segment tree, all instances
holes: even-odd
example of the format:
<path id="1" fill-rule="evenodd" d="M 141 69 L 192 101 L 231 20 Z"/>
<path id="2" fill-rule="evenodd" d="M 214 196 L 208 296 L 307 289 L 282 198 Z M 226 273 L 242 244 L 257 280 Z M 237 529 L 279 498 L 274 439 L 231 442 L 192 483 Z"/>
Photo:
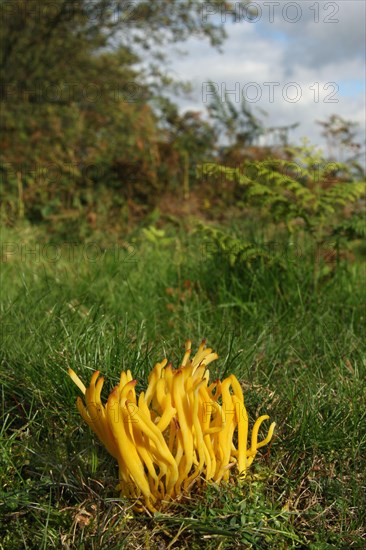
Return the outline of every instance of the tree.
<path id="1" fill-rule="evenodd" d="M 188 111 L 180 116 L 177 106 L 168 99 L 160 97 L 161 126 L 163 140 L 159 147 L 164 151 L 164 163 L 162 177 L 173 179 L 183 188 L 183 194 L 184 198 L 188 199 L 191 182 L 195 180 L 197 176 L 197 167 L 203 160 L 207 160 L 212 157 L 215 146 L 217 140 L 217 136 L 212 126 L 209 122 L 202 119 L 202 113 L 193 111 Z"/>
<path id="2" fill-rule="evenodd" d="M 326 140 L 328 148 L 328 153 L 330 158 L 336 159 L 344 162 L 356 160 L 361 155 L 361 145 L 357 139 L 358 123 L 344 119 L 339 115 L 334 114 L 324 121 L 316 121 L 323 129 L 321 134 Z M 343 158 L 346 151 L 348 151 L 352 153 L 351 157 Z"/>
<path id="3" fill-rule="evenodd" d="M 244 97 L 242 97 L 240 102 L 237 107 L 229 98 L 227 92 L 223 98 L 218 91 L 218 85 L 212 82 L 209 83 L 211 94 L 211 98 L 207 108 L 208 112 L 214 123 L 214 125 L 218 133 L 224 133 L 231 147 L 241 148 L 255 144 L 260 136 L 264 133 L 264 127 L 262 122 L 252 112 Z"/>
<path id="4" fill-rule="evenodd" d="M 126 189 L 124 178 L 126 164 L 130 167 L 134 177 L 128 188 L 145 186 L 144 197 L 157 185 L 157 176 L 159 128 L 149 100 L 151 87 L 146 84 L 146 51 L 151 52 L 150 60 L 163 59 L 162 50 L 168 43 L 185 40 L 193 34 L 206 38 L 215 46 L 221 44 L 225 35 L 224 28 L 213 14 L 222 10 L 223 3 L 217 1 L 211 2 L 208 8 L 199 1 L 183 0 L 179 2 L 161 1 L 55 0 L 51 2 L 13 0 L 2 2 L 1 53 L 2 108 L 4 113 L 1 124 L 3 151 L 2 155 L 4 183 L 1 190 L 7 206 L 38 218 L 53 205 L 56 210 L 61 207 L 70 208 L 95 199 L 90 191 L 100 184 L 118 189 L 124 194 Z M 136 66 L 144 59 L 144 71 Z M 49 177 L 50 168 L 57 174 Z"/>

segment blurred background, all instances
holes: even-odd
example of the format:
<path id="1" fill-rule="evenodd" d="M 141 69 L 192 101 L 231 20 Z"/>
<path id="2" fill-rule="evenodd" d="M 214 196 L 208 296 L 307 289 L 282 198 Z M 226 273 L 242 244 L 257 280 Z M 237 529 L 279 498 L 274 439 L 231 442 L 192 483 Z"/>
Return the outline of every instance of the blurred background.
<path id="1" fill-rule="evenodd" d="M 243 199 L 243 191 L 222 177 L 219 187 L 203 174 L 202 167 L 209 162 L 236 168 L 245 162 L 276 158 L 297 161 L 297 152 L 311 144 L 322 147 L 317 163 L 345 162 L 350 172 L 345 179 L 362 179 L 364 171 L 364 33 L 364 2 L 181 2 L 45 1 L 2 1 L 2 19 L 1 220 L 8 226 L 26 221 L 62 238 L 69 232 L 82 241 L 98 232 L 119 237 L 153 212 L 180 215 L 192 212 L 205 217 L 217 217 Z M 331 171 L 333 180 L 345 178 L 340 169 Z"/>

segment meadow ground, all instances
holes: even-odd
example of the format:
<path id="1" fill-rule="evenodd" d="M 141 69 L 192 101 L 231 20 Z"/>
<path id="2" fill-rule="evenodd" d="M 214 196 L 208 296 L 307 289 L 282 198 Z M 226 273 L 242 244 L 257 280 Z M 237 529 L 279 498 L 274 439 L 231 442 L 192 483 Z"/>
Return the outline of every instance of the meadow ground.
<path id="1" fill-rule="evenodd" d="M 257 263 L 232 267 L 228 258 L 212 255 L 199 235 L 172 225 L 160 234 L 136 230 L 124 245 L 92 244 L 76 245 L 72 241 L 49 244 L 34 229 L 7 230 L 2 234 L 1 295 L 1 447 L 0 548 L 7 550 L 23 548 L 138 549 L 188 548 L 323 549 L 360 549 L 366 547 L 366 357 L 363 339 L 365 332 L 365 258 L 362 250 L 335 263 L 315 253 L 311 243 L 299 240 L 295 248 L 279 238 L 275 246 L 286 267 Z M 117 465 L 83 423 L 75 407 L 77 389 L 66 373 L 70 366 L 87 382 L 93 370 L 99 369 L 106 377 L 105 396 L 116 383 L 121 370 L 130 368 L 143 390 L 149 370 L 166 355 L 177 367 L 188 337 L 196 348 L 203 337 L 220 355 L 211 367 L 212 379 L 234 373 L 241 380 L 251 421 L 266 412 L 277 425 L 272 444 L 260 451 L 245 483 L 213 484 L 193 493 L 157 515 L 132 513 L 132 503 L 117 497 Z M 264 239 L 252 231 L 247 236 L 243 227 L 241 237 Z"/>

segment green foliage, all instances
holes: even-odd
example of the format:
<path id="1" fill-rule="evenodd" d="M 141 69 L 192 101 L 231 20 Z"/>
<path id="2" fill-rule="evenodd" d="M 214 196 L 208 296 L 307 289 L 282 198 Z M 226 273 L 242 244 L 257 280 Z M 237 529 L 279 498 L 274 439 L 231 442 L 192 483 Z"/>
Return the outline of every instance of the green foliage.
<path id="1" fill-rule="evenodd" d="M 341 163 L 328 163 L 315 152 L 310 155 L 307 148 L 301 149 L 288 149 L 291 159 L 271 158 L 260 161 L 244 161 L 240 167 L 229 167 L 213 163 L 207 163 L 202 168 L 202 174 L 213 181 L 222 179 L 235 182 L 238 196 L 238 205 L 245 207 L 253 207 L 276 223 L 284 223 L 290 233 L 298 227 L 300 220 L 305 230 L 318 239 L 330 232 L 344 208 L 352 208 L 365 194 L 365 181 L 354 181 L 347 166 Z"/>
<path id="2" fill-rule="evenodd" d="M 159 229 L 153 225 L 151 225 L 146 228 L 142 228 L 142 233 L 147 240 L 157 246 L 162 247 L 169 245 L 174 239 L 171 237 L 167 236 L 165 229 Z"/>
<path id="3" fill-rule="evenodd" d="M 225 262 L 231 268 L 238 270 L 252 270 L 261 266 L 267 268 L 273 265 L 286 269 L 286 264 L 278 256 L 259 244 L 240 239 L 229 233 L 207 225 L 199 225 L 198 234 L 202 241 L 203 250 L 208 257 L 213 257 L 214 263 L 221 267 Z"/>
<path id="4" fill-rule="evenodd" d="M 335 226 L 333 231 L 333 235 L 337 236 L 344 237 L 348 240 L 352 240 L 359 239 L 366 240 L 366 219 L 365 214 L 361 213 L 355 213 L 351 218 L 344 220 Z"/>

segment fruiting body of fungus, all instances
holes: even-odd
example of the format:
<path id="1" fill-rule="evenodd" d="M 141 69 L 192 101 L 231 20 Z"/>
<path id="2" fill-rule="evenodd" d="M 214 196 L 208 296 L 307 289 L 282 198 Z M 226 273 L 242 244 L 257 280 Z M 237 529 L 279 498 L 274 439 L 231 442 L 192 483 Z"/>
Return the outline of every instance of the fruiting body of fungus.
<path id="1" fill-rule="evenodd" d="M 117 461 L 119 466 L 119 488 L 122 495 L 135 499 L 141 503 L 135 507 L 140 511 L 142 502 L 151 511 L 155 511 L 189 490 L 195 482 L 202 478 L 216 482 L 229 479 L 230 472 L 235 465 L 240 476 L 244 476 L 253 461 L 258 449 L 267 444 L 272 439 L 275 423 L 271 424 L 266 437 L 258 443 L 258 432 L 263 421 L 269 419 L 267 415 L 260 416 L 254 424 L 249 448 L 248 443 L 248 416 L 241 387 L 236 377 L 231 375 L 222 381 L 209 382 L 209 373 L 207 366 L 219 356 L 209 348 L 205 349 L 205 340 L 201 344 L 195 356 L 191 360 L 191 342 L 187 340 L 185 353 L 180 368 L 174 370 L 166 359 L 155 365 L 148 378 L 148 388 L 137 397 L 135 391 L 136 381 L 129 370 L 121 373 L 120 381 L 110 394 L 106 404 L 102 405 L 101 396 L 104 378 L 99 378 L 99 371 L 94 372 L 87 389 L 73 370 L 69 369 L 69 375 L 85 396 L 85 404 L 78 396 L 77 407 L 82 417 Z"/>

